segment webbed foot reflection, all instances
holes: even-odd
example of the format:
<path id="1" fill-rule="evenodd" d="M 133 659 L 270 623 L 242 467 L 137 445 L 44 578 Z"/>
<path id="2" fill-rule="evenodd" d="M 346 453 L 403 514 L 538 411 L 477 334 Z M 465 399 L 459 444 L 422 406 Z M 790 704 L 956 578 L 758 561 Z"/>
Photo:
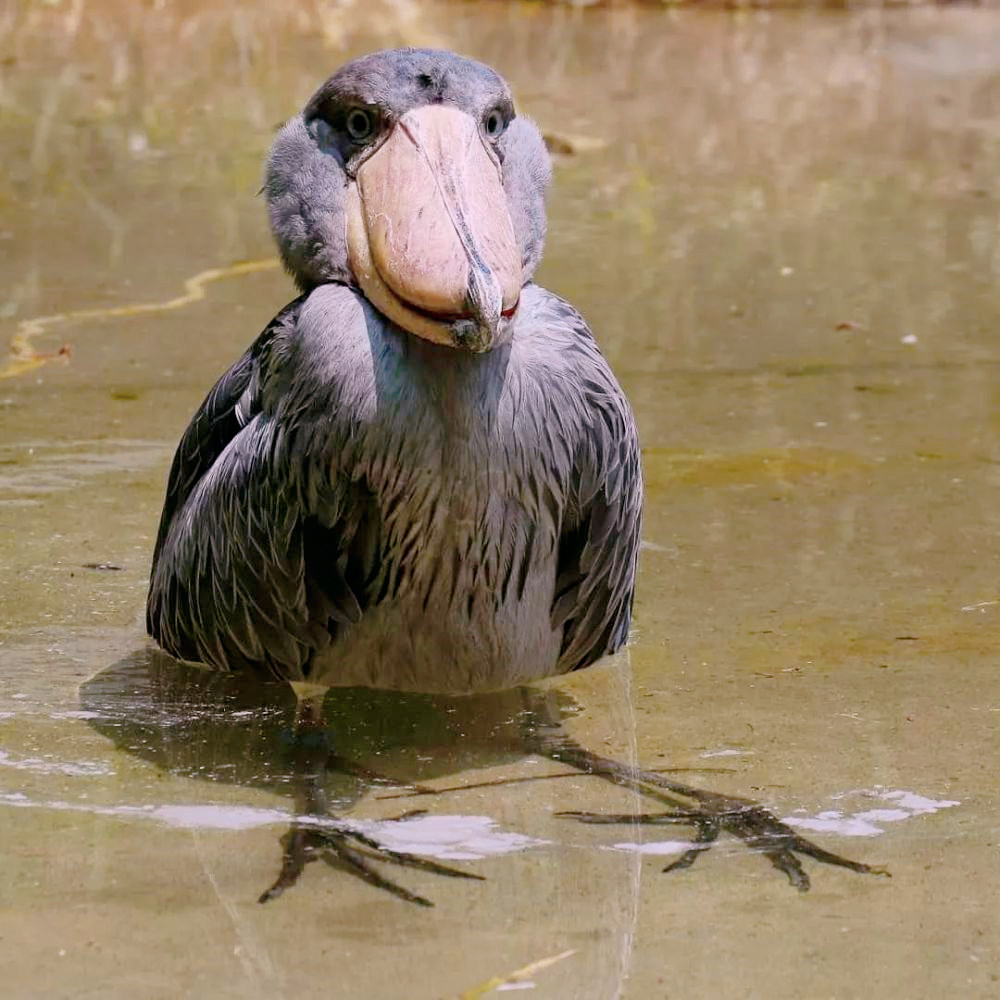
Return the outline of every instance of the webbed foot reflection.
<path id="1" fill-rule="evenodd" d="M 838 856 L 805 839 L 756 802 L 687 785 L 667 774 L 635 768 L 592 753 L 569 737 L 563 723 L 577 710 L 571 698 L 554 690 L 518 689 L 488 695 L 453 697 L 342 689 L 331 692 L 322 705 L 295 706 L 287 684 L 261 684 L 250 678 L 186 666 L 153 649 L 141 649 L 86 681 L 81 687 L 81 704 L 89 724 L 124 750 L 176 776 L 287 795 L 292 801 L 281 849 L 281 871 L 262 895 L 271 872 L 251 873 L 251 891 L 263 901 L 274 899 L 296 884 L 309 862 L 319 861 L 409 903 L 428 905 L 428 899 L 386 875 L 387 866 L 475 880 L 480 876 L 439 863 L 450 856 L 440 851 L 432 861 L 415 836 L 397 838 L 375 817 L 355 821 L 347 816 L 372 790 L 389 785 L 400 795 L 436 796 L 514 782 L 541 782 L 575 773 L 591 774 L 652 800 L 661 813 L 638 817 L 578 812 L 561 814 L 588 823 L 638 822 L 651 825 L 690 825 L 695 832 L 689 849 L 666 867 L 668 871 L 688 868 L 725 834 L 739 838 L 746 847 L 762 854 L 801 891 L 810 885 L 800 857 L 867 874 L 885 874 L 881 869 Z M 563 774 L 491 774 L 489 780 L 447 788 L 440 779 L 485 768 L 510 767 L 529 756 L 549 758 L 568 766 Z"/>
<path id="2" fill-rule="evenodd" d="M 802 855 L 830 865 L 843 867 L 858 873 L 891 876 L 883 867 L 857 862 L 831 852 L 801 836 L 764 807 L 750 800 L 699 789 L 671 779 L 660 773 L 633 768 L 599 756 L 568 740 L 558 740 L 546 748 L 547 755 L 577 768 L 670 806 L 669 811 L 650 814 L 606 814 L 572 811 L 558 812 L 558 816 L 590 824 L 686 825 L 695 829 L 692 847 L 662 870 L 668 872 L 689 869 L 701 854 L 707 852 L 724 832 L 739 839 L 752 851 L 763 854 L 777 870 L 784 873 L 793 887 L 804 892 L 810 888 L 810 880 L 797 855 Z"/>
<path id="3" fill-rule="evenodd" d="M 330 813 L 324 788 L 328 774 L 336 771 L 363 777 L 370 782 L 389 780 L 334 753 L 329 742 L 329 734 L 323 725 L 322 698 L 314 702 L 300 702 L 297 708 L 296 731 L 292 738 L 292 765 L 297 780 L 298 816 L 282 839 L 283 853 L 281 869 L 277 879 L 257 900 L 262 904 L 274 899 L 295 885 L 309 862 L 320 860 L 404 901 L 428 907 L 435 905 L 429 899 L 414 893 L 381 874 L 371 863 L 377 861 L 417 869 L 448 877 L 482 880 L 482 876 L 446 866 L 417 855 L 388 848 L 349 822 L 335 818 Z M 402 822 L 424 811 L 407 813 L 395 822 Z M 410 785 L 419 791 L 422 786 Z"/>
<path id="4" fill-rule="evenodd" d="M 523 692 L 518 690 L 457 698 L 340 688 L 321 701 L 292 703 L 289 685 L 263 683 L 241 674 L 210 671 L 179 663 L 156 649 L 143 648 L 94 676 L 81 685 L 81 703 L 89 724 L 127 752 L 151 762 L 172 775 L 275 792 L 290 797 L 290 820 L 280 844 L 281 871 L 262 894 L 269 872 L 252 874 L 260 902 L 272 901 L 297 883 L 309 862 L 319 861 L 409 903 L 430 907 L 431 900 L 386 876 L 386 865 L 455 878 L 482 880 L 483 876 L 444 864 L 423 854 L 420 837 L 393 837 L 385 824 L 428 817 L 425 810 L 412 810 L 399 817 L 357 820 L 347 815 L 372 789 L 387 786 L 416 795 L 437 794 L 427 783 L 443 776 L 515 762 L 525 755 L 520 737 L 526 713 Z M 550 696 L 546 710 L 554 720 L 576 708 L 569 698 Z"/>
<path id="5" fill-rule="evenodd" d="M 395 851 L 381 845 L 373 838 L 345 823 L 332 820 L 313 822 L 300 820 L 295 822 L 282 840 L 284 851 L 280 874 L 274 883 L 259 897 L 258 902 L 264 903 L 276 898 L 294 885 L 309 861 L 321 860 L 405 901 L 428 907 L 434 906 L 432 901 L 411 891 L 380 874 L 370 863 L 375 860 L 431 872 L 443 876 L 482 880 L 483 876 L 455 869 L 409 853 Z"/>

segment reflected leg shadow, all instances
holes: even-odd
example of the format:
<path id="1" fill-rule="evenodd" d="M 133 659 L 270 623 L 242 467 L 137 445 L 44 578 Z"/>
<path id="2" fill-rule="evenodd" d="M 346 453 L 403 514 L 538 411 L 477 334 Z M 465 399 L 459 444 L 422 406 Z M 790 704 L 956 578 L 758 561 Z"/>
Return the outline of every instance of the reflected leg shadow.
<path id="1" fill-rule="evenodd" d="M 178 661 L 154 648 L 143 648 L 104 670 L 83 684 L 79 694 L 90 725 L 128 753 L 148 761 L 172 775 L 278 792 L 295 801 L 294 818 L 282 840 L 283 856 L 279 877 L 259 898 L 263 903 L 290 889 L 310 861 L 320 860 L 409 902 L 431 906 L 430 901 L 383 876 L 372 865 L 376 862 L 473 880 L 483 877 L 396 847 L 396 839 L 380 843 L 385 823 L 376 832 L 343 817 L 371 788 L 390 786 L 425 795 L 439 794 L 423 783 L 440 777 L 515 762 L 532 752 L 531 744 L 538 731 L 558 728 L 561 719 L 577 709 L 566 695 L 517 689 L 486 695 L 453 697 L 346 688 L 329 691 L 320 718 L 302 721 L 290 686 L 248 675 L 210 670 Z M 426 812 L 418 809 L 399 817 L 401 825 Z"/>
<path id="2" fill-rule="evenodd" d="M 184 664 L 153 648 L 139 650 L 88 680 L 80 690 L 89 723 L 120 748 L 176 775 L 277 791 L 294 799 L 296 814 L 283 840 L 283 859 L 278 879 L 259 898 L 264 903 L 292 887 L 309 861 L 321 860 L 406 901 L 432 906 L 431 902 L 378 873 L 374 861 L 451 877 L 482 878 L 387 844 L 342 815 L 375 785 L 401 786 L 417 796 L 440 795 L 453 789 L 429 788 L 423 783 L 451 774 L 511 763 L 530 755 L 544 756 L 628 789 L 667 807 L 665 812 L 649 815 L 564 812 L 558 815 L 588 823 L 685 824 L 696 830 L 691 848 L 664 871 L 686 869 L 726 831 L 766 858 L 802 891 L 810 882 L 796 854 L 866 874 L 887 874 L 883 869 L 840 857 L 802 837 L 765 808 L 749 800 L 696 788 L 661 772 L 632 768 L 588 751 L 566 735 L 562 721 L 578 709 L 574 701 L 558 691 L 523 688 L 476 696 L 423 695 L 352 688 L 330 690 L 316 719 L 296 718 L 296 701 L 288 685 Z M 404 813 L 396 822 L 405 823 L 421 812 Z"/>

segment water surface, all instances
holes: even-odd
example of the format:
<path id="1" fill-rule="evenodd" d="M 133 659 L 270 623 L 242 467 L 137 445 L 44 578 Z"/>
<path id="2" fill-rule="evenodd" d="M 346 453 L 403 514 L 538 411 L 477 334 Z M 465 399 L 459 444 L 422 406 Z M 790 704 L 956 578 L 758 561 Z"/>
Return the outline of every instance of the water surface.
<path id="1" fill-rule="evenodd" d="M 485 995 L 517 969 L 526 993 L 547 998 L 993 996 L 999 989 L 996 811 L 1000 423 L 997 277 L 1000 270 L 1000 14 L 994 9 L 752 13 L 552 10 L 520 5 L 316 5 L 276 12 L 263 3 L 137 4 L 25 3 L 0 18 L 0 318 L 17 354 L 0 365 L 0 873 L 5 988 L 15 996 L 436 998 Z M 284 897 L 263 907 L 255 899 L 275 876 L 293 803 L 284 748 L 291 700 L 165 662 L 147 649 L 141 618 L 152 543 L 172 448 L 207 388 L 293 293 L 275 263 L 257 186 L 272 131 L 347 57 L 401 43 L 449 46 L 497 65 L 559 153 L 542 282 L 572 300 L 589 319 L 637 409 L 648 479 L 644 554 L 631 653 L 551 686 L 551 709 L 585 745 L 652 766 L 690 768 L 683 780 L 759 800 L 834 851 L 890 867 L 891 881 L 808 864 L 814 887 L 800 896 L 762 858 L 726 841 L 686 872 L 660 875 L 684 828 L 578 826 L 553 816 L 559 809 L 637 809 L 626 794 L 584 777 L 487 785 L 561 770 L 518 753 L 510 734 L 521 704 L 501 698 L 472 712 L 422 699 L 370 703 L 358 692 L 326 707 L 332 731 L 386 781 L 337 780 L 329 794 L 365 830 L 486 876 L 484 883 L 395 870 L 392 875 L 437 905 L 419 909 L 318 864 Z M 468 790 L 402 799 L 403 783 Z M 429 814 L 384 824 L 417 807 Z"/>

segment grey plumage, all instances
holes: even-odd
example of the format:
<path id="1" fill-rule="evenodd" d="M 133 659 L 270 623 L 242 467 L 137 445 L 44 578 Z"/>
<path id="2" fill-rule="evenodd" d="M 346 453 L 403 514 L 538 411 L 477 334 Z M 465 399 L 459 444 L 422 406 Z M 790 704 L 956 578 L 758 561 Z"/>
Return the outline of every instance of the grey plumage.
<path id="1" fill-rule="evenodd" d="M 283 259 L 303 294 L 280 312 L 243 356 L 215 385 L 190 423 L 175 454 L 154 555 L 147 614 L 148 630 L 169 653 L 216 667 L 269 672 L 296 685 L 297 726 L 312 737 L 298 741 L 299 815 L 286 837 L 280 875 L 260 900 L 271 900 L 293 885 L 308 861 L 321 856 L 406 901 L 431 904 L 376 872 L 372 859 L 455 877 L 469 874 L 382 845 L 353 826 L 327 819 L 322 775 L 337 758 L 325 741 L 320 696 L 331 686 L 353 685 L 454 693 L 499 689 L 590 664 L 627 641 L 639 545 L 642 483 L 633 413 L 585 323 L 569 304 L 530 282 L 542 252 L 548 161 L 537 128 L 515 114 L 506 84 L 489 68 L 449 53 L 407 48 L 358 59 L 329 80 L 274 141 L 265 186 L 272 226 Z M 883 871 L 825 851 L 752 802 L 695 788 L 666 775 L 629 768 L 588 751 L 563 734 L 538 725 L 528 735 L 532 749 L 652 798 L 667 809 L 644 820 L 696 825 L 698 842 L 665 870 L 689 868 L 724 829 L 764 855 L 801 890 L 810 885 L 797 854 L 869 874 Z M 636 815 L 568 814 L 585 822 L 636 822 Z"/>
<path id="2" fill-rule="evenodd" d="M 305 294 L 282 310 L 240 360 L 216 384 L 191 422 L 174 458 L 154 559 L 147 613 L 148 631 L 172 654 L 225 669 L 251 668 L 327 686 L 353 685 L 450 692 L 495 689 L 588 665 L 627 639 L 638 549 L 642 488 L 638 442 L 630 407 L 586 325 L 570 305 L 529 281 L 542 252 L 548 162 L 539 133 L 527 119 L 513 118 L 493 146 L 523 272 L 520 299 L 489 350 L 479 353 L 422 339 L 386 319 L 358 289 L 344 239 L 345 192 L 363 162 L 379 147 L 351 145 L 337 124 L 352 107 L 379 107 L 387 130 L 414 106 L 449 104 L 479 120 L 511 104 L 505 83 L 490 69 L 444 52 L 402 50 L 366 57 L 337 74 L 279 134 L 269 160 L 266 188 L 271 221 L 283 258 Z"/>

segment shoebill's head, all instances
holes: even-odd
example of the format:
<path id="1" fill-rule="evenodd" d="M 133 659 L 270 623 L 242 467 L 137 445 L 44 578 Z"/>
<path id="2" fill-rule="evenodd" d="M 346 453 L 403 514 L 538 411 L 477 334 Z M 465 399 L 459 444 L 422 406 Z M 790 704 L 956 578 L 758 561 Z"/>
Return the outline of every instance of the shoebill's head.
<path id="1" fill-rule="evenodd" d="M 541 258 L 545 231 L 544 195 L 550 176 L 549 158 L 538 129 L 530 120 L 517 116 L 507 83 L 489 67 L 449 52 L 413 48 L 378 52 L 347 64 L 318 89 L 302 111 L 281 129 L 269 155 L 265 188 L 272 228 L 285 264 L 303 290 L 328 281 L 356 286 L 376 309 L 406 331 L 436 343 L 481 352 L 506 341 L 523 285 L 530 279 Z"/>

